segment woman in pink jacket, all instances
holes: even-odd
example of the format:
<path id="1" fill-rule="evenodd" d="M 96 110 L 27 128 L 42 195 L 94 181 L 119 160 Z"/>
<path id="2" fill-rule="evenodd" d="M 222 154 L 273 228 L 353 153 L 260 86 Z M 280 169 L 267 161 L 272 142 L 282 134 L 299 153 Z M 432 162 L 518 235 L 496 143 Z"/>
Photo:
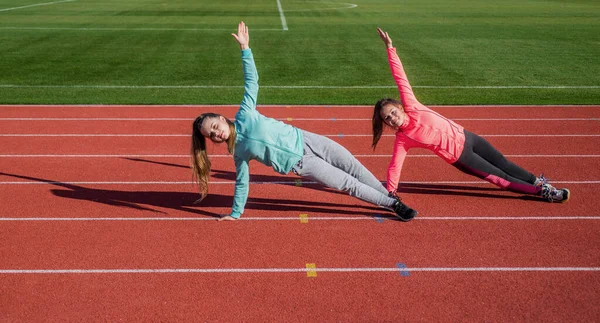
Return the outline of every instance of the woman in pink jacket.
<path id="1" fill-rule="evenodd" d="M 460 125 L 421 104 L 416 98 L 413 92 L 391 39 L 387 33 L 378 28 L 379 35 L 387 47 L 388 59 L 393 76 L 399 89 L 401 101 L 390 99 L 381 99 L 375 106 L 373 117 L 373 148 L 375 148 L 383 132 L 383 124 L 397 130 L 392 159 L 388 168 L 387 181 L 387 189 L 392 195 L 396 192 L 404 160 L 409 149 L 415 147 L 429 149 L 448 163 L 465 173 L 478 177 L 509 191 L 539 196 L 551 202 L 566 202 L 570 196 L 570 191 L 566 189 L 557 189 L 547 183 L 543 176 L 537 177 L 529 172 L 508 160 L 487 141 L 479 136 L 466 130 Z"/>

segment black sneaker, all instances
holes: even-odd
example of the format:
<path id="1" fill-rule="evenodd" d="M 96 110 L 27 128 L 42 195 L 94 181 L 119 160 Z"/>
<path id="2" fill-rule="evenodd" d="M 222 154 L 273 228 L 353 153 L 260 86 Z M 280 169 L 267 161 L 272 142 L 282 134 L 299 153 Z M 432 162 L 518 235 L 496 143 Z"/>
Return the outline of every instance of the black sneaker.
<path id="1" fill-rule="evenodd" d="M 400 198 L 395 195 L 391 196 L 396 199 L 396 201 L 393 205 L 392 207 L 397 217 L 402 221 L 407 222 L 411 220 L 416 216 L 418 212 L 404 204 L 401 200 Z"/>

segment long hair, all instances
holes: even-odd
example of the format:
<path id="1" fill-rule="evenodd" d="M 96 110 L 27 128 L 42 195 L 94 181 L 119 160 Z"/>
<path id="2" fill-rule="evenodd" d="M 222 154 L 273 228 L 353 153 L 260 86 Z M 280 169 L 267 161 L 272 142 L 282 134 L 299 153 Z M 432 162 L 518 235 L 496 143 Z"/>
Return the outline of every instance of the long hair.
<path id="1" fill-rule="evenodd" d="M 197 182 L 201 198 L 195 202 L 197 203 L 203 200 L 208 195 L 208 183 L 211 164 L 206 149 L 206 139 L 201 133 L 200 128 L 203 122 L 207 118 L 217 118 L 221 116 L 214 113 L 204 113 L 196 118 L 193 123 L 192 139 L 191 146 L 191 166 L 193 173 L 193 179 Z M 230 134 L 227 143 L 229 153 L 233 155 L 234 154 L 236 133 L 234 124 L 228 119 L 226 118 L 230 130 Z"/>
<path id="2" fill-rule="evenodd" d="M 377 144 L 381 137 L 383 132 L 384 124 L 383 120 L 381 117 L 380 113 L 383 107 L 388 104 L 392 104 L 400 108 L 402 107 L 402 103 L 397 100 L 389 98 L 385 98 L 378 101 L 375 105 L 372 120 L 373 139 L 372 146 L 373 150 L 375 150 Z"/>

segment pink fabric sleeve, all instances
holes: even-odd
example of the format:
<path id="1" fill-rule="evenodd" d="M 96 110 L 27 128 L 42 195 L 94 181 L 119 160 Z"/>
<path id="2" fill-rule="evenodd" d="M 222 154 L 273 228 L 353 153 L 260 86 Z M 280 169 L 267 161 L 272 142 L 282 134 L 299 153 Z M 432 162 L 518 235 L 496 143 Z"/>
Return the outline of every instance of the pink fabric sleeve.
<path id="1" fill-rule="evenodd" d="M 407 148 L 404 141 L 401 137 L 397 135 L 394 143 L 394 147 L 391 161 L 388 168 L 387 179 L 387 192 L 396 192 L 398 183 L 400 179 L 401 172 L 405 158 L 407 154 Z"/>
<path id="2" fill-rule="evenodd" d="M 393 77 L 397 85 L 399 90 L 402 103 L 405 107 L 411 107 L 416 105 L 419 103 L 414 94 L 411 86 L 406 75 L 400 60 L 396 52 L 396 48 L 391 47 L 387 49 L 388 56 L 388 60 Z"/>

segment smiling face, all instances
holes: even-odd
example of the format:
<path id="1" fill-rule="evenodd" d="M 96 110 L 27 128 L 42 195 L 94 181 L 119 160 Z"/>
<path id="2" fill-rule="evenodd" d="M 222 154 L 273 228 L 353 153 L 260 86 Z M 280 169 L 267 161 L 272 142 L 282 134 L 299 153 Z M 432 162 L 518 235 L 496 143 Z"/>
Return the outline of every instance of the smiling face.
<path id="1" fill-rule="evenodd" d="M 403 110 L 399 108 L 393 104 L 390 103 L 385 105 L 381 108 L 380 113 L 381 118 L 385 124 L 393 128 L 396 128 L 402 125 L 404 121 L 406 116 Z"/>
<path id="2" fill-rule="evenodd" d="M 205 118 L 202 123 L 200 127 L 200 131 L 203 136 L 209 139 L 215 143 L 220 143 L 224 142 L 229 138 L 230 134 L 230 129 L 226 119 L 222 116 L 211 118 Z"/>

